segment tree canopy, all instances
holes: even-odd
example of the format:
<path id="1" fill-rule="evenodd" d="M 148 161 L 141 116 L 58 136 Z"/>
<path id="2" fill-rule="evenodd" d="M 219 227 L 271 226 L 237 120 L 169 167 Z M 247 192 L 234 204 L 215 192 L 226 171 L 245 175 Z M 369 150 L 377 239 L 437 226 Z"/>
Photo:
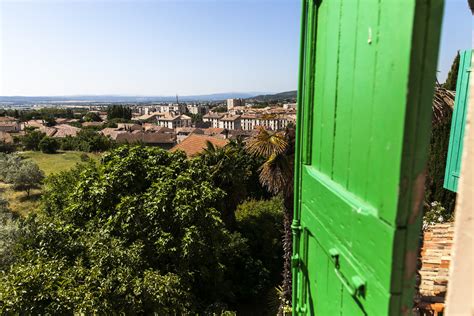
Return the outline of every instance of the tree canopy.
<path id="1" fill-rule="evenodd" d="M 121 119 L 130 120 L 132 117 L 132 112 L 130 108 L 126 106 L 120 105 L 112 105 L 107 108 L 107 118 L 108 120 L 115 119 Z"/>
<path id="2" fill-rule="evenodd" d="M 456 56 L 453 61 L 452 65 L 447 77 L 446 81 L 443 85 L 443 88 L 454 91 L 456 90 L 457 79 L 458 75 L 460 60 L 460 56 L 459 51 L 458 51 Z"/>
<path id="3" fill-rule="evenodd" d="M 218 306 L 230 306 L 242 297 L 260 292 L 268 285 L 269 273 L 260 260 L 250 255 L 251 250 L 246 240 L 241 234 L 226 227 L 218 210 L 220 200 L 225 198 L 226 192 L 215 185 L 211 169 L 202 158 L 187 160 L 183 153 L 169 153 L 157 148 L 123 146 L 105 155 L 100 165 L 92 164 L 79 166 L 74 170 L 51 176 L 45 182 L 42 209 L 23 223 L 17 247 L 18 259 L 2 268 L 5 272 L 0 274 L 0 311 L 4 313 L 57 314 L 156 313 L 160 315 L 196 313 L 204 313 Z"/>

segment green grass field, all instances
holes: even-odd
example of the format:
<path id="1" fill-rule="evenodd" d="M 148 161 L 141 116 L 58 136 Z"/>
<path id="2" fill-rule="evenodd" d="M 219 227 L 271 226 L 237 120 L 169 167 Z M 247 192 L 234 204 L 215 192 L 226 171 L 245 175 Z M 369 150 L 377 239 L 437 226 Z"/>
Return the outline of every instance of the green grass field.
<path id="1" fill-rule="evenodd" d="M 72 168 L 78 163 L 84 163 L 81 159 L 82 152 L 66 151 L 68 152 L 59 152 L 55 154 L 47 154 L 40 152 L 34 152 L 31 151 L 27 152 L 22 152 L 20 156 L 30 159 L 34 161 L 45 174 L 47 176 L 51 174 L 59 172 L 68 170 Z M 101 156 L 97 154 L 86 153 L 91 159 L 98 160 Z"/>
<path id="2" fill-rule="evenodd" d="M 79 163 L 84 163 L 81 159 L 82 152 L 74 152 L 59 152 L 55 154 L 47 154 L 40 152 L 25 152 L 19 153 L 22 157 L 33 160 L 45 174 L 47 176 L 59 172 L 69 170 Z M 12 189 L 10 185 L 0 182 L 0 195 L 9 202 L 9 207 L 13 212 L 22 216 L 26 216 L 28 213 L 33 212 L 39 207 L 41 195 L 41 190 L 33 190 L 28 197 L 25 191 L 16 191 Z M 100 154 L 86 154 L 97 162 L 100 158 Z"/>

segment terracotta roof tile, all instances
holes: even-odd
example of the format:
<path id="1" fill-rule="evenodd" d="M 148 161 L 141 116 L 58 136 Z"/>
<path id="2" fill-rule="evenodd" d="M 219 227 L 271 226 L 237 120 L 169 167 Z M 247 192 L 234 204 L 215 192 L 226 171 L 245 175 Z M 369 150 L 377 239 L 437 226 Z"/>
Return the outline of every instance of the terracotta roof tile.
<path id="1" fill-rule="evenodd" d="M 186 138 L 180 143 L 174 146 L 170 151 L 174 152 L 180 150 L 185 152 L 188 157 L 194 156 L 201 152 L 203 149 L 207 148 L 207 142 L 213 143 L 212 144 L 217 147 L 223 147 L 228 144 L 229 140 L 223 139 L 218 138 L 210 136 L 194 134 L 192 134 Z"/>

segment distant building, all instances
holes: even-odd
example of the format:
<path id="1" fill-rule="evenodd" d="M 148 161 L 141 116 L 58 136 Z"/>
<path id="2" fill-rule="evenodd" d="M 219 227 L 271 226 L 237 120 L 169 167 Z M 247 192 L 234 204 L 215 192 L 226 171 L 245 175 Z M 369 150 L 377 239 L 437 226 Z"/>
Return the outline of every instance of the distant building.
<path id="1" fill-rule="evenodd" d="M 209 106 L 205 105 L 197 104 L 193 104 L 191 105 L 187 105 L 188 112 L 195 115 L 198 114 L 204 115 L 208 113 L 209 111 Z"/>
<path id="2" fill-rule="evenodd" d="M 164 113 L 156 112 L 152 112 L 154 113 L 143 114 L 143 115 L 132 118 L 133 121 L 145 122 L 156 123 L 157 119 L 161 117 L 164 117 L 165 115 Z"/>
<path id="3" fill-rule="evenodd" d="M 229 110 L 235 107 L 244 107 L 245 105 L 245 100 L 243 99 L 227 99 L 227 109 Z"/>
<path id="4" fill-rule="evenodd" d="M 285 128 L 288 123 L 287 119 L 283 116 L 277 115 L 267 115 L 247 114 L 241 116 L 241 128 L 244 130 L 252 130 L 259 126 L 265 127 L 266 129 L 275 130 L 280 130 Z"/>
<path id="5" fill-rule="evenodd" d="M 283 104 L 283 109 L 287 110 L 292 109 L 296 109 L 297 105 L 297 103 L 287 103 Z"/>
<path id="6" fill-rule="evenodd" d="M 128 123 L 117 123 L 117 128 L 120 130 L 132 131 L 139 130 L 143 130 L 143 129 L 142 125 L 138 124 Z"/>
<path id="7" fill-rule="evenodd" d="M 171 112 L 169 114 L 168 112 L 165 116 L 157 118 L 157 125 L 159 126 L 166 127 L 172 129 L 174 129 L 182 127 L 191 127 L 191 118 L 188 116 L 183 114 L 177 115 L 175 113 Z"/>
<path id="8" fill-rule="evenodd" d="M 182 114 L 186 113 L 187 108 L 185 104 L 156 104 L 158 105 L 153 105 L 153 108 L 156 109 L 157 112 L 162 113 L 168 113 L 173 112 L 178 114 Z"/>
<path id="9" fill-rule="evenodd" d="M 236 130 L 241 129 L 241 120 L 239 115 L 226 115 L 219 120 L 219 128 L 222 128 L 230 130 Z"/>
<path id="10" fill-rule="evenodd" d="M 224 114 L 216 113 L 209 113 L 203 116 L 203 122 L 209 122 L 211 127 L 215 128 L 219 128 L 219 120 L 224 117 Z"/>
<path id="11" fill-rule="evenodd" d="M 0 132 L 19 132 L 21 128 L 20 124 L 18 122 L 15 118 L 11 117 L 0 117 Z"/>

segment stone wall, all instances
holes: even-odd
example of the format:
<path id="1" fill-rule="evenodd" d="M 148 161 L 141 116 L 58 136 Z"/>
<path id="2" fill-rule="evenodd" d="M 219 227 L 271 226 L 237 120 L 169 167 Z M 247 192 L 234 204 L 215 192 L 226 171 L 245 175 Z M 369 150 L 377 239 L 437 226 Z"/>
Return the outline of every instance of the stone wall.
<path id="1" fill-rule="evenodd" d="M 421 279 L 419 289 L 419 308 L 426 311 L 442 311 L 444 308 L 444 303 L 447 289 L 449 273 L 449 268 L 451 260 L 451 253 L 453 241 L 454 229 L 454 223 L 447 223 L 430 225 L 424 232 L 423 243 L 421 253 L 422 264 L 419 273 Z"/>

